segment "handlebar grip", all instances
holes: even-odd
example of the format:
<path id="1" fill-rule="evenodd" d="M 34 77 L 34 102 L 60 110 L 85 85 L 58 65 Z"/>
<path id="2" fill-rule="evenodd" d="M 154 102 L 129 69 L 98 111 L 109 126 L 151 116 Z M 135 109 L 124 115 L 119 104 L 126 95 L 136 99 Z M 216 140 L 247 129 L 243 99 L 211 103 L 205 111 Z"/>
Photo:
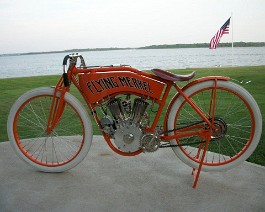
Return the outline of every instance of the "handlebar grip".
<path id="1" fill-rule="evenodd" d="M 67 73 L 63 73 L 63 78 L 64 86 L 67 87 L 70 85 L 68 77 L 68 74 Z"/>
<path id="2" fill-rule="evenodd" d="M 67 62 L 70 57 L 69 55 L 66 55 L 63 60 L 63 64 L 64 66 L 67 65 Z"/>

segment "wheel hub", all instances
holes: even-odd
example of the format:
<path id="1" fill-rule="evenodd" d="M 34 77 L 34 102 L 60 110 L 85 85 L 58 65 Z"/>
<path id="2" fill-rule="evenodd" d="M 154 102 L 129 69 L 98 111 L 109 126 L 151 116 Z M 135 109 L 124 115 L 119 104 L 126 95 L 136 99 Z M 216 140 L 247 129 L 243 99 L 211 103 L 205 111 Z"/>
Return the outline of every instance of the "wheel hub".
<path id="1" fill-rule="evenodd" d="M 225 136 L 227 131 L 227 125 L 223 119 L 218 117 L 215 117 L 214 122 L 214 127 L 215 125 L 216 129 L 212 130 L 211 137 L 212 140 L 216 140 L 221 138 Z"/>

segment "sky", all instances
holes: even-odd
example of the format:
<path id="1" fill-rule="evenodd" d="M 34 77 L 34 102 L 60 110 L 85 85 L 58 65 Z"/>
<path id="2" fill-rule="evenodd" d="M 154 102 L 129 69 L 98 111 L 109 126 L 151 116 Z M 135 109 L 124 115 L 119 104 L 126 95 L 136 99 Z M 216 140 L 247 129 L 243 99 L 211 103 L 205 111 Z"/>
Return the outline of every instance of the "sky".
<path id="1" fill-rule="evenodd" d="M 256 42 L 265 42 L 265 0 L 0 0 L 0 54 L 15 53 L 62 50 L 81 48 L 138 47 L 152 45 L 186 43 L 208 43 L 217 31 L 232 14 L 232 19 L 230 34 L 222 37 L 221 42 L 231 42 L 233 36 L 233 41 Z"/>

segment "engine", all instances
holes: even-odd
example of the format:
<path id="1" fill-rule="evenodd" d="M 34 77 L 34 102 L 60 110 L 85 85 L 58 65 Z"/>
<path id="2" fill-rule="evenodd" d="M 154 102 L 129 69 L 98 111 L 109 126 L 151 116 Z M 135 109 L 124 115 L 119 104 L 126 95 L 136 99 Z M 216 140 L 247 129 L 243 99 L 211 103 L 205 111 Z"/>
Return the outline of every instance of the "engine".
<path id="1" fill-rule="evenodd" d="M 143 135 L 143 129 L 145 122 L 148 118 L 145 112 L 147 107 L 149 104 L 145 99 L 141 98 L 135 98 L 133 101 L 133 106 L 129 95 L 127 95 L 125 99 L 117 98 L 113 98 L 108 101 L 106 105 L 107 109 L 110 111 L 111 115 L 106 115 L 100 120 L 102 128 L 107 135 L 114 139 L 114 142 L 118 149 L 122 151 L 127 153 L 134 152 L 141 149 L 141 139 Z"/>

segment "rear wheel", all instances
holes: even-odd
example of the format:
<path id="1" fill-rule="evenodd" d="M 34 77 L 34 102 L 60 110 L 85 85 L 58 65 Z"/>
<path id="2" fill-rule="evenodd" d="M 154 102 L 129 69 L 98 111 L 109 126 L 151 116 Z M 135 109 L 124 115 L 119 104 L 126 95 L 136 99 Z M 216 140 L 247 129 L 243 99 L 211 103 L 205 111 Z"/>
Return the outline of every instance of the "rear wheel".
<path id="1" fill-rule="evenodd" d="M 51 132 L 47 132 L 47 125 L 54 92 L 54 88 L 39 88 L 29 91 L 20 97 L 11 108 L 8 120 L 8 135 L 12 146 L 20 158 L 38 170 L 46 172 L 61 172 L 72 168 L 82 161 L 87 154 L 91 145 L 92 139 L 92 131 L 91 122 L 84 108 L 75 97 L 68 93 L 65 94 L 65 106 L 64 111 L 57 125 Z M 57 100 L 60 96 L 60 93 L 57 94 Z"/>
<path id="2" fill-rule="evenodd" d="M 260 139 L 262 128 L 262 122 L 261 113 L 257 104 L 253 97 L 242 87 L 230 81 L 218 81 L 216 93 L 216 105 L 214 114 L 214 123 L 217 129 L 212 135 L 205 158 L 203 162 L 202 170 L 207 171 L 221 171 L 230 169 L 240 164 L 250 156 L 257 146 Z M 169 114 L 168 125 L 168 130 L 175 129 L 186 129 L 193 130 L 206 129 L 208 126 L 183 97 L 180 96 L 172 106 Z M 204 148 L 204 143 L 198 143 L 202 140 L 199 136 L 193 136 L 171 141 L 172 144 L 179 144 L 184 145 L 179 147 L 172 147 L 175 154 L 184 162 L 191 167 L 198 168 L 202 151 L 197 151 L 201 148 Z M 193 85 L 184 92 L 207 116 L 210 121 L 212 120 L 210 106 L 213 99 L 214 87 L 214 81 L 206 81 Z"/>

